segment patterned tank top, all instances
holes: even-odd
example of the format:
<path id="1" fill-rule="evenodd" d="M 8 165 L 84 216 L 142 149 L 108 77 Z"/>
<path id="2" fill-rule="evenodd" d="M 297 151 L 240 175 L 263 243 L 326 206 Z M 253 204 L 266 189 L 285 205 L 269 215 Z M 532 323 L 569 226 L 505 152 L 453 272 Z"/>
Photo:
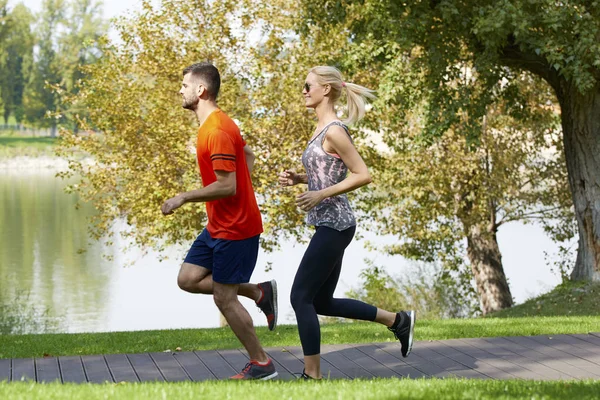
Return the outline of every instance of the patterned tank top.
<path id="1" fill-rule="evenodd" d="M 335 125 L 342 127 L 350 137 L 347 126 L 338 121 L 334 121 L 323 128 L 323 130 L 310 141 L 302 156 L 302 162 L 306 170 L 308 181 L 308 191 L 314 191 L 321 190 L 339 183 L 346 178 L 348 169 L 342 159 L 326 152 L 323 148 L 323 143 L 329 127 Z M 341 231 L 356 225 L 355 217 L 346 195 L 344 194 L 325 199 L 308 212 L 306 219 L 307 224 L 317 226 L 324 226 Z"/>

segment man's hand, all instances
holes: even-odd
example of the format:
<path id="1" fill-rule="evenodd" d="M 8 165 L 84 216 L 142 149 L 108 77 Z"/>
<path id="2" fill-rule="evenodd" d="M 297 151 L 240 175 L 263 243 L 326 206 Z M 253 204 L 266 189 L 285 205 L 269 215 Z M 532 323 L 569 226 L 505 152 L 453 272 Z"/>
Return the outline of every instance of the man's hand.
<path id="1" fill-rule="evenodd" d="M 278 177 L 279 184 L 284 187 L 298 185 L 300 182 L 299 176 L 294 169 L 289 169 L 285 171 L 280 173 Z"/>
<path id="2" fill-rule="evenodd" d="M 161 207 L 161 212 L 162 210 L 163 215 L 168 215 L 173 214 L 174 210 L 182 206 L 185 202 L 184 198 L 180 195 L 179 195 L 165 201 Z"/>

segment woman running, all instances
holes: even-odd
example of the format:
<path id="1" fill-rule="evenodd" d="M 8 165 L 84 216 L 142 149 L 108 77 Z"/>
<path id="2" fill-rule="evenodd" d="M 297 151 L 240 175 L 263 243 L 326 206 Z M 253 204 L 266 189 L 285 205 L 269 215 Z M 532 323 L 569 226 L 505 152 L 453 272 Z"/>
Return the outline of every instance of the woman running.
<path id="1" fill-rule="evenodd" d="M 344 194 L 372 182 L 366 165 L 354 146 L 346 125 L 356 122 L 364 116 L 366 98 L 375 98 L 373 91 L 359 85 L 344 82 L 340 71 L 333 67 L 319 66 L 311 69 L 306 79 L 303 90 L 306 107 L 314 109 L 318 119 L 317 127 L 302 156 L 302 161 L 307 174 L 299 174 L 290 169 L 279 174 L 279 183 L 284 186 L 291 186 L 302 183 L 308 185 L 308 191 L 297 196 L 296 203 L 301 209 L 308 212 L 306 220 L 308 224 L 315 226 L 315 232 L 299 266 L 291 291 L 291 303 L 295 312 L 304 355 L 305 367 L 301 379 L 321 379 L 320 358 L 320 328 L 317 314 L 377 322 L 388 327 L 400 342 L 402 355 L 406 357 L 411 352 L 415 317 L 415 311 L 393 313 L 354 299 L 338 299 L 333 296 L 340 275 L 344 251 L 353 238 L 356 228 L 356 221 L 348 200 Z M 337 116 L 335 105 L 344 90 L 346 91 L 348 117 L 343 123 Z M 347 177 L 348 169 L 352 174 Z"/>

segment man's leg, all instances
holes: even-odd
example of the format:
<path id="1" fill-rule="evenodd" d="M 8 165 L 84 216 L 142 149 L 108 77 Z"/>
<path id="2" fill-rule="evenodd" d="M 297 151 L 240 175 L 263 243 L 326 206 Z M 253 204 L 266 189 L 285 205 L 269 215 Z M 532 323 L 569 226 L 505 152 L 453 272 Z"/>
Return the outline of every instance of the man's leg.
<path id="1" fill-rule="evenodd" d="M 177 280 L 178 286 L 183 290 L 191 293 L 208 294 L 213 294 L 213 286 L 212 271 L 206 268 L 193 264 L 184 262 L 180 269 Z M 255 301 L 255 302 L 259 300 L 262 294 L 261 290 L 257 284 L 245 283 L 239 285 L 239 290 L 237 294 L 246 297 Z"/>
<path id="2" fill-rule="evenodd" d="M 237 297 L 239 284 L 221 284 L 213 282 L 214 299 L 215 303 L 226 319 L 231 328 L 247 351 L 251 359 L 264 364 L 270 360 L 264 351 L 255 332 L 252 320 L 247 311 L 239 301 Z"/>
<path id="3" fill-rule="evenodd" d="M 244 257 L 250 245 L 254 246 L 248 256 L 253 270 L 258 251 L 258 236 L 247 241 L 225 241 L 212 238 L 206 228 L 197 238 L 191 247 L 180 269 L 178 276 L 178 285 L 181 289 L 191 293 L 214 294 L 213 272 L 215 249 L 224 249 L 216 251 L 220 254 L 228 247 L 232 247 L 232 251 L 225 254 Z M 248 283 L 252 271 L 251 270 L 246 279 L 237 282 L 240 282 L 237 294 L 253 300 L 266 317 L 269 330 L 274 330 L 277 323 L 277 288 L 275 280 L 254 284 Z M 229 265 L 229 260 L 220 256 L 218 265 Z"/>

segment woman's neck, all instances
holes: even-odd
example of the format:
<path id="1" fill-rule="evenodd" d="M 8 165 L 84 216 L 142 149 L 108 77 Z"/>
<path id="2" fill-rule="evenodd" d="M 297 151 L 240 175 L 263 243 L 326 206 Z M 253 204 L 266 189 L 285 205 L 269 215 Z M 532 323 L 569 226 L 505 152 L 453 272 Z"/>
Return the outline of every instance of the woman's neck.
<path id="1" fill-rule="evenodd" d="M 338 120 L 338 118 L 333 106 L 325 102 L 322 102 L 314 109 L 318 119 L 317 129 L 322 128 L 330 122 Z"/>

